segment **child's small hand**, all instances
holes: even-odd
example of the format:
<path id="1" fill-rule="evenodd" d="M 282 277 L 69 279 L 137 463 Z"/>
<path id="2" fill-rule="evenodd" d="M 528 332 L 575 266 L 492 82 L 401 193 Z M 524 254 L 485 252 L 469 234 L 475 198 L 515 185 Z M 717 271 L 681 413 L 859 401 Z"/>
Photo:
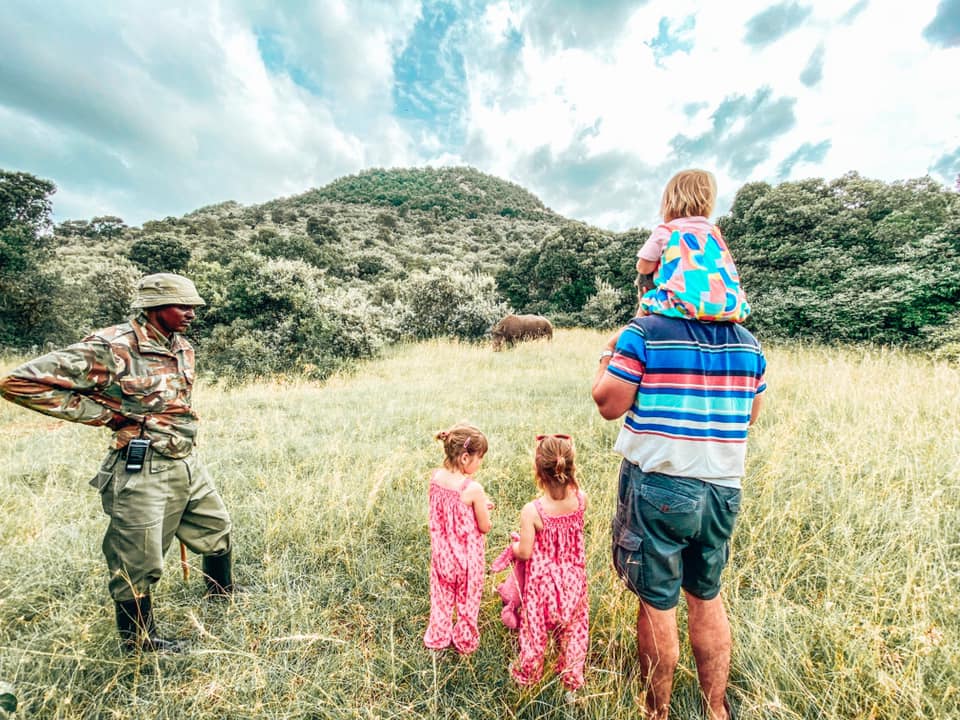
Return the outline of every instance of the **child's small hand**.
<path id="1" fill-rule="evenodd" d="M 519 542 L 520 538 L 520 537 L 519 533 L 515 532 L 511 532 L 511 540 L 514 542 Z"/>
<path id="2" fill-rule="evenodd" d="M 486 506 L 488 510 L 492 510 L 496 507 L 494 502 L 489 500 L 488 500 L 486 504 Z"/>

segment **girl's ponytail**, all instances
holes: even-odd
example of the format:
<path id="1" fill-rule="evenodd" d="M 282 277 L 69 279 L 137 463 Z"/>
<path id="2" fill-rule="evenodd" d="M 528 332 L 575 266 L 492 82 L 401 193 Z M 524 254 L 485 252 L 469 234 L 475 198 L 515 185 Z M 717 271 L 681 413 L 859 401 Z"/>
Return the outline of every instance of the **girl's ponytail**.
<path id="1" fill-rule="evenodd" d="M 486 454 L 488 445 L 485 435 L 476 427 L 468 423 L 463 422 L 457 424 L 446 430 L 441 430 L 435 434 L 435 439 L 443 442 L 445 457 L 443 466 L 452 472 L 462 471 L 459 463 L 461 456 L 465 453 L 482 456 Z"/>
<path id="2" fill-rule="evenodd" d="M 538 485 L 549 493 L 554 499 L 560 499 L 566 495 L 568 485 L 577 486 L 575 460 L 575 454 L 572 438 L 565 435 L 550 435 L 539 438 L 535 459 L 535 468 Z"/>

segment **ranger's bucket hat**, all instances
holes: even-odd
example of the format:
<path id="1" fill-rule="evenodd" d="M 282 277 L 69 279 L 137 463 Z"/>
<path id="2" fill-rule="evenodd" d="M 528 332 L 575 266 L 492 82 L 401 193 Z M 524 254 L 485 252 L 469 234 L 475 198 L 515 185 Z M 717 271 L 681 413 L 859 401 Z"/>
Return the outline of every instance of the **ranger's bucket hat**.
<path id="1" fill-rule="evenodd" d="M 197 306 L 206 304 L 204 300 L 200 297 L 193 282 L 187 278 L 176 274 L 168 273 L 158 273 L 145 276 L 138 283 L 135 299 L 132 304 L 132 308 L 149 308 L 167 305 L 184 305 Z"/>

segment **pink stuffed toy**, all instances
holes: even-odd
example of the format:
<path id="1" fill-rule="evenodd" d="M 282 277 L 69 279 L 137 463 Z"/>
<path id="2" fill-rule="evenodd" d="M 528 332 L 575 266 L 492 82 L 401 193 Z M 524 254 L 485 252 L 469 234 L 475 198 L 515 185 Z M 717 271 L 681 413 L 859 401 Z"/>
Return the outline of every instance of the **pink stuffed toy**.
<path id="1" fill-rule="evenodd" d="M 525 584 L 526 568 L 527 561 L 515 558 L 512 547 L 513 543 L 519 540 L 519 535 L 514 532 L 511 536 L 512 541 L 492 563 L 491 568 L 492 572 L 498 572 L 512 565 L 512 570 L 503 582 L 499 584 L 496 588 L 504 604 L 501 614 L 502 621 L 506 627 L 512 630 L 518 630 L 520 626 L 520 611 Z"/>

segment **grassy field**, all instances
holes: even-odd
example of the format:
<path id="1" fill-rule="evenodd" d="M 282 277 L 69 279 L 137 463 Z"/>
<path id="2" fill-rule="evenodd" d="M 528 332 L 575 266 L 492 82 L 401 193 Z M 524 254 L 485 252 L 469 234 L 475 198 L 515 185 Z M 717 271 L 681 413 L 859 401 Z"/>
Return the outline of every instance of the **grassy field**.
<path id="1" fill-rule="evenodd" d="M 198 572 L 185 585 L 173 551 L 155 595 L 161 629 L 191 637 L 194 651 L 184 656 L 120 657 L 99 543 L 106 523 L 88 479 L 94 474 L 107 442 L 108 432 L 59 422 L 0 403 L 0 680 L 14 684 L 20 700 L 19 718 L 637 718 L 634 626 L 636 601 L 617 581 L 608 559 L 618 457 L 610 451 L 619 425 L 601 420 L 588 393 L 603 335 L 587 331 L 560 331 L 552 343 L 531 343 L 494 355 L 488 348 L 440 341 L 396 349 L 389 356 L 321 386 L 296 382 L 228 388 L 201 384 L 194 397 L 202 419 L 201 450 L 234 517 L 237 578 L 255 588 L 232 604 L 201 604 Z M 723 589 L 734 632 L 732 693 L 741 718 L 957 718 L 960 693 L 960 371 L 896 351 L 767 347 L 769 391 L 763 416 L 751 434 L 744 504 Z M 495 558 L 534 491 L 531 468 L 535 433 L 570 432 L 576 439 L 580 478 L 593 503 L 586 518 L 591 604 L 591 649 L 581 703 L 568 707 L 551 671 L 537 688 L 519 689 L 508 678 L 514 640 L 499 622 L 499 602 L 490 579 L 481 609 L 481 648 L 470 658 L 425 650 L 421 640 L 429 610 L 426 476 L 443 458 L 433 433 L 464 418 L 486 431 L 491 447 L 478 477 L 497 504 L 487 559 Z M 686 648 L 678 672 L 671 717 L 700 717 L 694 665 Z"/>

